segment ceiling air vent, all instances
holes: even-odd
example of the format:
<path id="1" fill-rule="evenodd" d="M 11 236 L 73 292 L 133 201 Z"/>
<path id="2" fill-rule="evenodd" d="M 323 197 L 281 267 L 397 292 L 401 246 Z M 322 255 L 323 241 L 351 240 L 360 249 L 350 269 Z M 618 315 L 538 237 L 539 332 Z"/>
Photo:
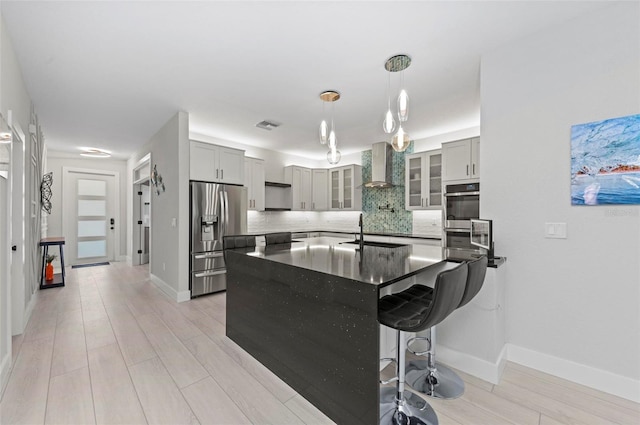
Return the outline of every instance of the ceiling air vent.
<path id="1" fill-rule="evenodd" d="M 256 127 L 270 131 L 275 128 L 279 127 L 282 124 L 271 121 L 264 120 L 256 124 Z"/>

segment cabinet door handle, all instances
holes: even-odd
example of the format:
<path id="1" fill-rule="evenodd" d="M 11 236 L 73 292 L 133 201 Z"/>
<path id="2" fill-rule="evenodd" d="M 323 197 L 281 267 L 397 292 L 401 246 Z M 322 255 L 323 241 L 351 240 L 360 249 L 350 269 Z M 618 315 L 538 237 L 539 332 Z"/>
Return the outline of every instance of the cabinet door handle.
<path id="1" fill-rule="evenodd" d="M 468 177 L 469 173 L 469 165 L 467 165 L 466 168 L 466 174 Z"/>
<path id="2" fill-rule="evenodd" d="M 473 173 L 475 176 L 476 171 L 475 170 L 475 162 L 472 166 Z"/>
<path id="3" fill-rule="evenodd" d="M 221 179 L 224 179 L 224 170 L 221 170 Z"/>
<path id="4" fill-rule="evenodd" d="M 216 179 L 220 178 L 219 177 L 219 171 L 220 170 L 216 169 Z"/>
<path id="5" fill-rule="evenodd" d="M 312 209 L 315 209 L 315 203 L 312 203 Z"/>

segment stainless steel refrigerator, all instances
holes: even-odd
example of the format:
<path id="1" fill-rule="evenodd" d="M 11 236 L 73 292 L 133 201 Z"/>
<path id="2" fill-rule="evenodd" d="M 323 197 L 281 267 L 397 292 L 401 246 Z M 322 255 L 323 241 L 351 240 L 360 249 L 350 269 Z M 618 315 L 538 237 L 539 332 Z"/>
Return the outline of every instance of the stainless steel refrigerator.
<path id="1" fill-rule="evenodd" d="M 190 188 L 190 282 L 191 298 L 226 289 L 226 270 L 223 254 L 223 236 L 246 233 L 247 207 L 247 191 L 243 186 L 238 186 L 204 182 L 190 181 Z"/>

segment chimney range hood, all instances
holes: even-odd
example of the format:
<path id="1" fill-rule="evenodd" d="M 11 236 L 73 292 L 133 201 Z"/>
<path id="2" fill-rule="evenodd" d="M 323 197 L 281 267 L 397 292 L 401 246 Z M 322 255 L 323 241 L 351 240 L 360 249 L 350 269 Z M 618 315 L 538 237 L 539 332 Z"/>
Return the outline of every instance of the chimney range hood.
<path id="1" fill-rule="evenodd" d="M 388 188 L 393 186 L 392 181 L 392 160 L 393 150 L 390 144 L 386 142 L 380 142 L 372 144 L 372 166 L 371 181 L 364 184 L 365 187 L 369 187 Z"/>

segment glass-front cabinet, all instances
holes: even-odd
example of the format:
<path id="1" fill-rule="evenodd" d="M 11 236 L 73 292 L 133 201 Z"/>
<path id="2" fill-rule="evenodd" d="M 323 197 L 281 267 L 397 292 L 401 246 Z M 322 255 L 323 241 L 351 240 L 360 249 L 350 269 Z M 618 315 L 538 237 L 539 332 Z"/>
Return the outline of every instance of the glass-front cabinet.
<path id="1" fill-rule="evenodd" d="M 442 165 L 442 154 L 441 150 L 434 150 L 425 152 L 406 155 L 405 160 L 405 205 L 407 210 L 442 209 L 442 179 L 441 175 Z"/>
<path id="2" fill-rule="evenodd" d="M 330 199 L 330 210 L 360 210 L 362 206 L 362 195 L 361 191 L 362 181 L 362 175 L 361 166 L 355 165 L 341 167 L 329 169 Z"/>

